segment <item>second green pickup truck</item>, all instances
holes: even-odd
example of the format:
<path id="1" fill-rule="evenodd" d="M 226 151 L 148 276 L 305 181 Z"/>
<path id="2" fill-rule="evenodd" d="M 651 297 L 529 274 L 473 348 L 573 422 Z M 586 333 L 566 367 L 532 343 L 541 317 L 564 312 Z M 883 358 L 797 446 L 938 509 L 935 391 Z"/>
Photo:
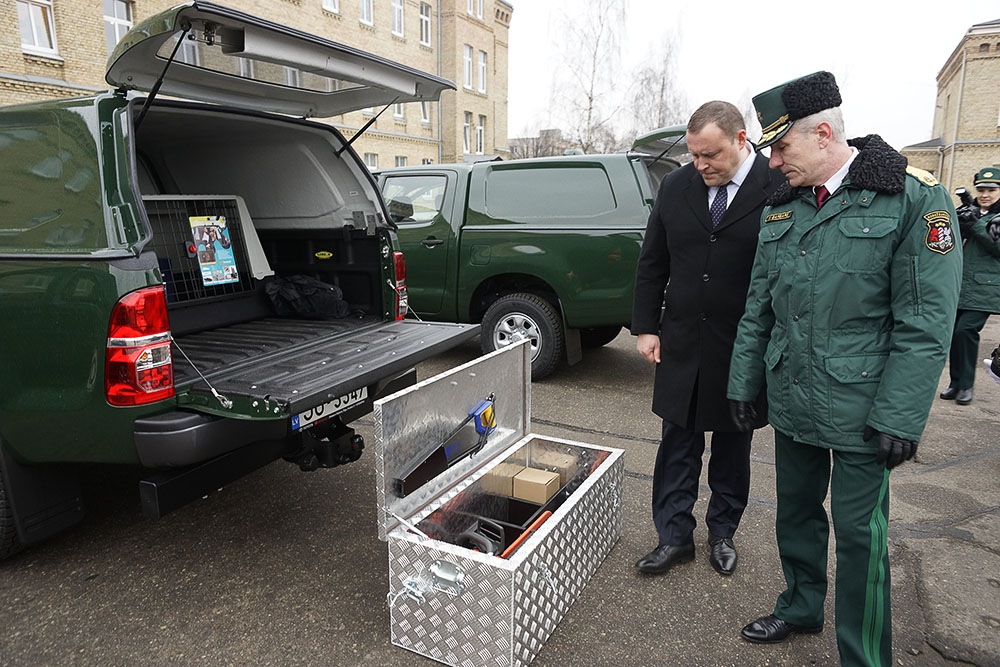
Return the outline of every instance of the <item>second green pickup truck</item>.
<path id="1" fill-rule="evenodd" d="M 660 179 L 678 163 L 663 156 L 650 168 L 656 156 L 636 152 L 428 166 L 385 169 L 377 176 L 407 262 L 410 307 L 421 319 L 482 324 L 481 342 L 484 353 L 527 338 L 532 346 L 532 378 L 537 380 L 551 373 L 564 358 L 570 365 L 582 359 L 582 347 L 597 347 L 611 342 L 630 321 L 635 269 L 647 220 Z"/>

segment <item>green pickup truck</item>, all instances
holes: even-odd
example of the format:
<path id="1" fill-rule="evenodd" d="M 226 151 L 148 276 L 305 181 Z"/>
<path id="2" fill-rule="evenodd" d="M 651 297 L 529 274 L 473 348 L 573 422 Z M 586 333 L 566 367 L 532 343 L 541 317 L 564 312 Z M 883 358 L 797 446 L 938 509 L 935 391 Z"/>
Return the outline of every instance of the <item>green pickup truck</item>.
<path id="1" fill-rule="evenodd" d="M 683 152 L 683 128 L 666 128 L 637 142 L 634 152 L 396 168 L 378 171 L 378 179 L 406 259 L 411 312 L 426 320 L 482 324 L 481 343 L 484 353 L 527 338 L 532 346 L 532 378 L 537 380 L 550 374 L 564 358 L 570 365 L 582 359 L 582 348 L 609 344 L 630 321 L 635 270 L 649 213 L 661 178 L 679 164 L 665 153 Z M 674 137 L 661 152 L 656 143 Z"/>
<path id="2" fill-rule="evenodd" d="M 145 515 L 156 518 L 280 457 L 308 470 L 355 461 L 364 444 L 348 423 L 371 410 L 373 399 L 415 382 L 414 364 L 477 335 L 477 326 L 406 321 L 405 263 L 377 185 L 356 152 L 333 126 L 310 120 L 376 104 L 434 99 L 454 84 L 370 54 L 200 0 L 149 17 L 126 34 L 111 55 L 106 79 L 115 89 L 89 97 L 0 108 L 0 515 L 0 559 L 73 524 L 83 515 L 79 464 L 130 464 L 144 469 L 138 495 Z M 290 293 L 292 303 L 326 300 L 340 316 L 310 320 L 283 316 L 271 296 Z"/>

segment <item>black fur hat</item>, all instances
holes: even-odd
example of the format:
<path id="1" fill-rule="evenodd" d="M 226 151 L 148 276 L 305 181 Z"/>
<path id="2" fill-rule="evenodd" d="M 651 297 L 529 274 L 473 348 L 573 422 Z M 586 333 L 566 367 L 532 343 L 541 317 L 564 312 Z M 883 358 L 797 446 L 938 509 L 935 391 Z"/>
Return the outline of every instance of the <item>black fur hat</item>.
<path id="1" fill-rule="evenodd" d="M 753 100 L 763 132 L 759 146 L 766 147 L 784 136 L 794 121 L 826 109 L 841 106 L 842 100 L 834 75 L 826 71 L 820 71 L 782 84 L 754 97 Z"/>

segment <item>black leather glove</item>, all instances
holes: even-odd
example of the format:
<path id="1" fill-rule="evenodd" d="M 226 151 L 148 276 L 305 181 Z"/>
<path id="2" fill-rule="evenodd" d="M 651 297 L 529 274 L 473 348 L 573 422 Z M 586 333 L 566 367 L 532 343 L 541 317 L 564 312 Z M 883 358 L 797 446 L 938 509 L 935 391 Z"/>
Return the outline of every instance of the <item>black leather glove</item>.
<path id="1" fill-rule="evenodd" d="M 747 432 L 753 430 L 753 425 L 757 418 L 757 414 L 756 409 L 752 402 L 745 401 L 729 400 L 731 418 L 739 431 Z"/>
<path id="2" fill-rule="evenodd" d="M 959 223 L 960 231 L 963 239 L 967 238 L 971 229 L 981 216 L 980 210 L 978 206 L 970 205 L 960 207 L 956 211 L 956 215 Z"/>
<path id="3" fill-rule="evenodd" d="M 878 451 L 876 457 L 876 463 L 884 463 L 886 468 L 890 470 L 903 462 L 911 459 L 916 454 L 918 442 L 904 439 L 891 434 L 881 432 L 871 427 L 866 424 L 863 436 L 863 440 L 867 442 L 878 436 Z"/>

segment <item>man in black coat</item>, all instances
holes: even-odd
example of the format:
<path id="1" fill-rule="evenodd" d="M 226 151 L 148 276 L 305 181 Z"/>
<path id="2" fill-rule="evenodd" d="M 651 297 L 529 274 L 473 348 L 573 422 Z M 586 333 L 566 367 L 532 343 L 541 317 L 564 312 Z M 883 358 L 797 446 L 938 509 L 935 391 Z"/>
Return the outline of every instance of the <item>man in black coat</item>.
<path id="1" fill-rule="evenodd" d="M 739 558 L 732 541 L 749 496 L 749 452 L 752 432 L 739 432 L 731 417 L 726 393 L 731 355 L 738 323 L 743 314 L 764 203 L 783 179 L 779 171 L 768 169 L 768 158 L 757 154 L 746 137 L 744 121 L 736 106 L 715 100 L 702 105 L 689 120 L 686 141 L 694 161 L 669 174 L 661 184 L 648 224 L 637 268 L 631 332 L 638 337 L 637 350 L 656 367 L 652 411 L 663 419 L 662 436 L 653 474 L 652 510 L 660 544 L 635 564 L 640 571 L 655 574 L 694 559 L 693 531 L 696 523 L 692 512 L 698 493 L 706 431 L 713 432 L 708 480 L 712 492 L 706 517 L 710 563 L 719 574 L 731 575 Z M 758 400 L 756 429 L 765 425 L 767 412 L 762 393 Z"/>

